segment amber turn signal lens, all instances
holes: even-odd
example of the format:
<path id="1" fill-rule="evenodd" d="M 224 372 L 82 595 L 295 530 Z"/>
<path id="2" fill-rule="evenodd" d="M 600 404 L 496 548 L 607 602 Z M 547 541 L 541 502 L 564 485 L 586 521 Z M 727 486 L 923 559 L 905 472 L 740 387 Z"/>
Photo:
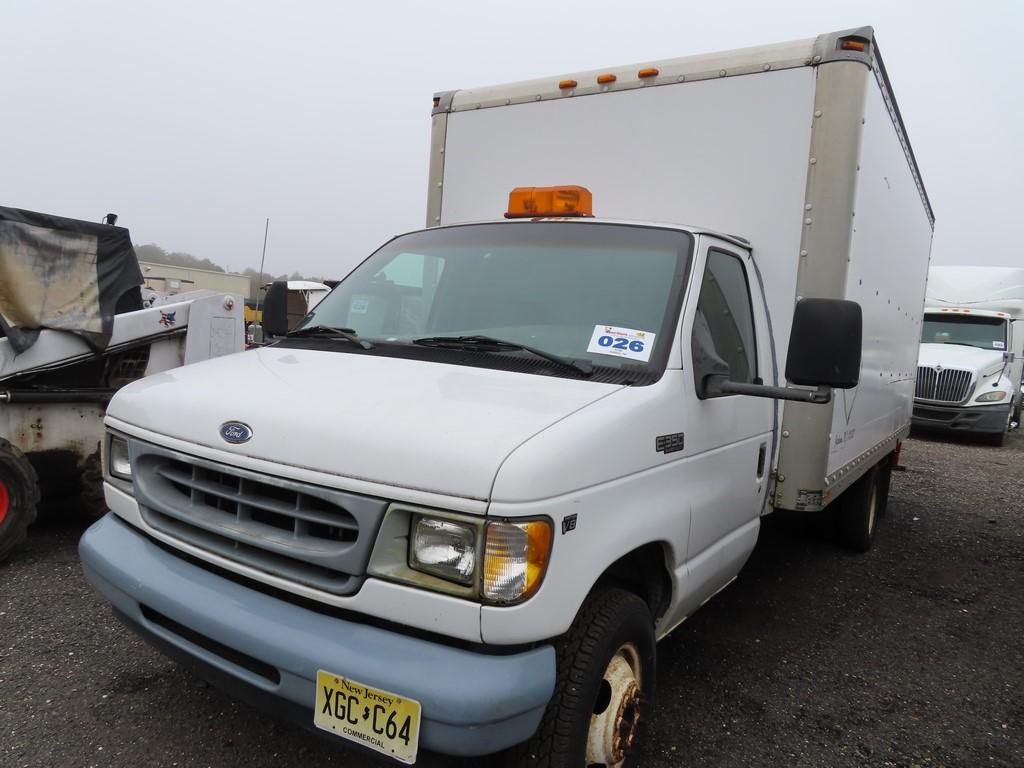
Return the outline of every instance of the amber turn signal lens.
<path id="1" fill-rule="evenodd" d="M 543 578 L 551 551 L 552 539 L 552 524 L 546 520 L 533 520 L 524 522 L 496 521 L 488 523 L 486 530 L 483 590 L 484 599 L 496 603 L 511 603 L 526 599 L 538 589 Z"/>
<path id="2" fill-rule="evenodd" d="M 537 187 L 523 187 L 512 189 L 505 218 L 523 218 L 553 216 L 561 217 L 574 216 L 592 216 L 592 193 L 584 187 L 573 185 L 569 186 Z"/>
<path id="3" fill-rule="evenodd" d="M 864 52 L 867 47 L 867 41 L 856 38 L 849 38 L 840 41 L 840 49 L 860 52 Z"/>

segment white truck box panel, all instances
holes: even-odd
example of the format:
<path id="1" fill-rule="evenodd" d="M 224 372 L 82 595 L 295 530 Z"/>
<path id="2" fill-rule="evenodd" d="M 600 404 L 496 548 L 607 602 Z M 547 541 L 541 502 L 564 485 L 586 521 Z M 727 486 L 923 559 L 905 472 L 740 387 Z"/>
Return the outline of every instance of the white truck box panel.
<path id="1" fill-rule="evenodd" d="M 606 218 L 691 224 L 751 239 L 764 276 L 767 299 L 780 340 L 780 372 L 784 367 L 794 299 L 815 85 L 815 69 L 804 67 L 751 75 L 660 86 L 452 113 L 447 117 L 441 225 L 500 218 L 506 210 L 509 192 L 516 187 L 579 183 L 592 191 L 595 216 Z"/>
<path id="2" fill-rule="evenodd" d="M 867 92 L 855 200 L 853 227 L 845 298 L 859 302 L 864 319 L 861 379 L 856 389 L 836 391 L 827 473 L 831 474 L 907 426 L 911 417 L 924 294 L 921 277 L 927 271 L 932 233 L 932 227 L 915 180 L 878 85 L 872 77 Z"/>

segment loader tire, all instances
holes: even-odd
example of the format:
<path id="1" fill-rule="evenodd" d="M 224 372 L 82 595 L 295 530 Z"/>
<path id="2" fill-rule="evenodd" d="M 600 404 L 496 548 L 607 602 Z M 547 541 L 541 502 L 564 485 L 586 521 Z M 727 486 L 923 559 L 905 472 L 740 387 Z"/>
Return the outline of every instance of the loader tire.
<path id="1" fill-rule="evenodd" d="M 632 765 L 640 732 L 650 715 L 654 695 L 655 645 L 652 617 L 646 603 L 633 593 L 621 589 L 601 587 L 588 597 L 568 632 L 556 644 L 557 660 L 555 689 L 536 732 L 530 740 L 505 752 L 505 765 L 511 767 L 574 768 L 596 764 L 617 768 Z"/>
<path id="2" fill-rule="evenodd" d="M 102 517 L 107 511 L 104 492 L 104 482 L 99 451 L 83 463 L 80 479 L 80 493 L 81 507 L 86 515 L 96 518 Z"/>
<path id="3" fill-rule="evenodd" d="M 5 439 L 0 438 L 0 562 L 3 562 L 26 537 L 28 527 L 36 520 L 40 491 L 38 480 L 35 470 L 21 451 Z"/>

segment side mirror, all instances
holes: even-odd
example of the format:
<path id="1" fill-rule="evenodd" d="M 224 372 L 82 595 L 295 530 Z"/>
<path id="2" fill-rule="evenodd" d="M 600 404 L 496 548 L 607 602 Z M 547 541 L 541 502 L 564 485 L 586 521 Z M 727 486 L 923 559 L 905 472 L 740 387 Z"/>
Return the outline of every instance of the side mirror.
<path id="1" fill-rule="evenodd" d="M 849 389 L 858 385 L 860 370 L 862 342 L 862 310 L 858 303 L 846 300 L 809 298 L 798 301 L 795 308 L 786 364 L 786 377 L 791 383 L 803 386 L 827 387 Z"/>
<path id="2" fill-rule="evenodd" d="M 862 339 L 862 314 L 860 305 L 853 301 L 829 299 L 803 299 L 796 304 L 787 356 L 786 377 L 792 385 L 816 387 L 813 390 L 729 381 L 728 366 L 715 356 L 709 356 L 710 362 L 695 356 L 695 365 L 700 376 L 698 394 L 701 398 L 723 394 L 734 394 L 819 404 L 830 403 L 832 388 L 848 389 L 857 386 L 859 379 Z"/>
<path id="3" fill-rule="evenodd" d="M 278 281 L 273 283 L 267 288 L 262 305 L 262 328 L 265 335 L 270 337 L 283 336 L 288 333 L 288 295 L 287 282 Z"/>

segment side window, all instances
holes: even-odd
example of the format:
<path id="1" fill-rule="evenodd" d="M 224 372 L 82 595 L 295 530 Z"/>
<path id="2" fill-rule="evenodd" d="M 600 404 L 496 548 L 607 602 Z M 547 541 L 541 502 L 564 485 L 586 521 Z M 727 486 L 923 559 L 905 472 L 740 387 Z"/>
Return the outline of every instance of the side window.
<path id="1" fill-rule="evenodd" d="M 750 291 L 746 273 L 742 262 L 736 255 L 713 249 L 708 254 L 706 268 L 698 301 L 694 327 L 694 347 L 713 345 L 713 352 L 721 362 L 728 366 L 730 380 L 750 384 L 757 376 L 756 344 Z"/>

